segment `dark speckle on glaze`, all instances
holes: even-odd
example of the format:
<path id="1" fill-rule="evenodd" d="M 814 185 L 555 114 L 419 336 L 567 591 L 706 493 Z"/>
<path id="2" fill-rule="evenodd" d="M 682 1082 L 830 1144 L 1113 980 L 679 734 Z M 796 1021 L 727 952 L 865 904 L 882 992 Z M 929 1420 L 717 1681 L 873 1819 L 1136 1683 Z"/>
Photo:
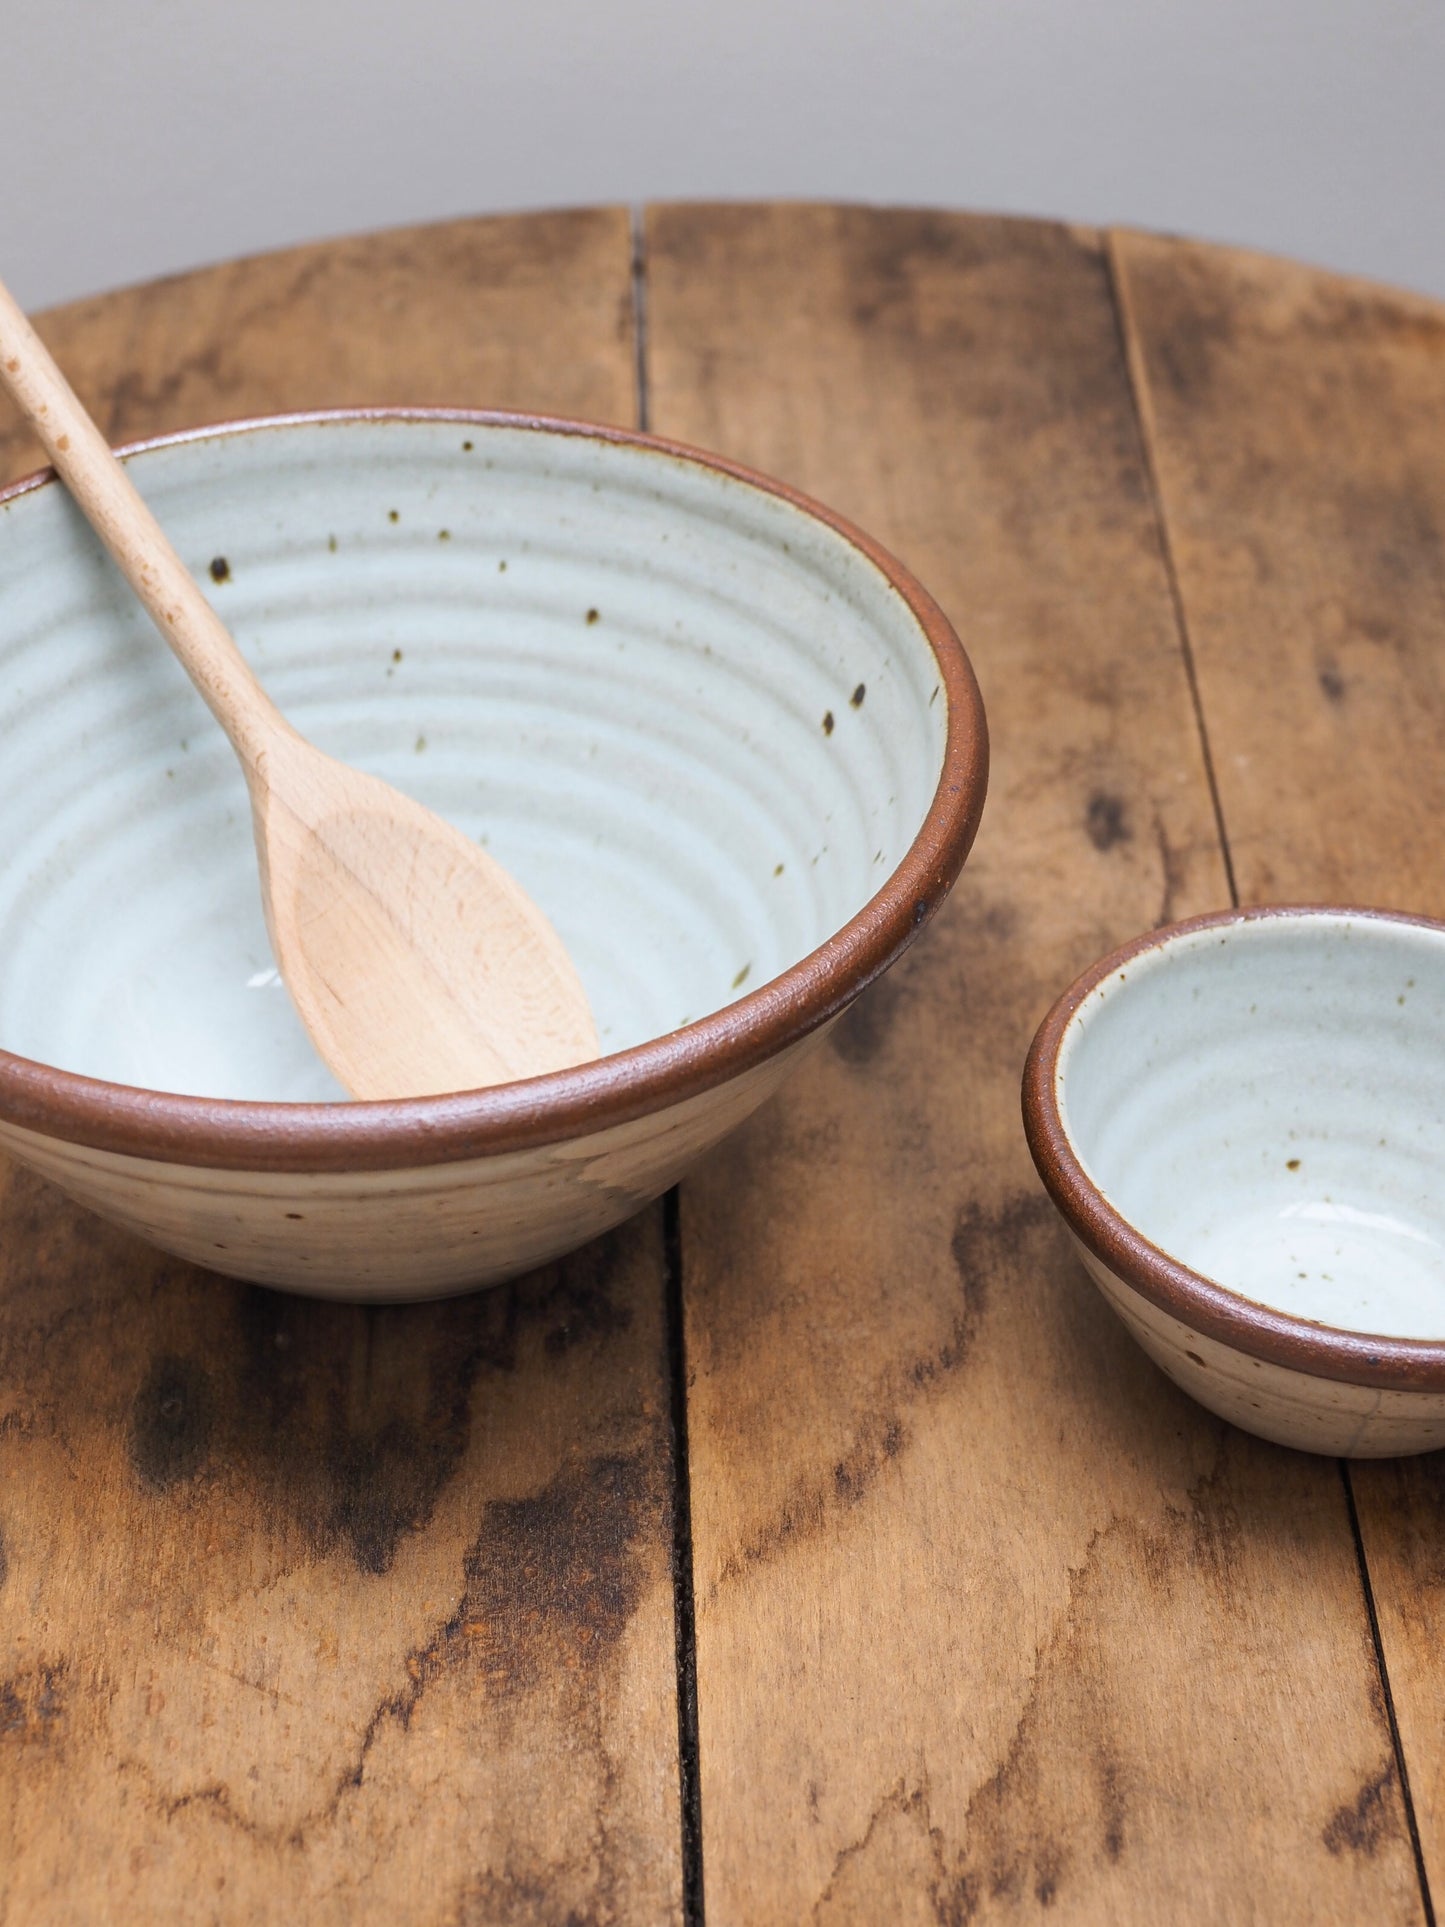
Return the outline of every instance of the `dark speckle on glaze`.
<path id="1" fill-rule="evenodd" d="M 827 710 L 824 714 L 821 725 L 825 735 L 831 736 L 835 727 L 835 720 L 832 710 Z"/>
<path id="2" fill-rule="evenodd" d="M 218 555 L 212 559 L 209 565 L 209 572 L 213 582 L 220 584 L 231 580 L 231 569 L 227 558 L 223 555 Z"/>
<path id="3" fill-rule="evenodd" d="M 850 698 L 850 705 L 856 709 L 860 708 L 865 700 L 866 692 L 866 685 L 860 682 L 855 688 Z"/>
<path id="4" fill-rule="evenodd" d="M 589 626 L 597 623 L 600 618 L 598 608 L 592 607 L 587 610 L 585 620 Z"/>
<path id="5" fill-rule="evenodd" d="M 196 1475 L 205 1463 L 213 1424 L 213 1403 L 208 1373 L 194 1361 L 171 1354 L 154 1359 L 133 1403 L 127 1450 L 133 1467 L 143 1484 L 161 1492 Z"/>

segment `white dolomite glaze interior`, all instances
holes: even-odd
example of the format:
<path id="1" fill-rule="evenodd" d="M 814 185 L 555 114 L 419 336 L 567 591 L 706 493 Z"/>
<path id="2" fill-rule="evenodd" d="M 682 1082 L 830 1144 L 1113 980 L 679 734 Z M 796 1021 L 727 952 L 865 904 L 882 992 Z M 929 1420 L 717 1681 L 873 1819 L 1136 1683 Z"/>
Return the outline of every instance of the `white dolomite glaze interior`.
<path id="1" fill-rule="evenodd" d="M 1409 923 L 1329 911 L 1258 918 L 1186 932 L 1130 959 L 1091 990 L 1063 1033 L 1054 1081 L 1063 1129 L 1087 1175 L 1128 1224 L 1170 1257 L 1259 1305 L 1337 1329 L 1398 1338 L 1445 1339 L 1445 932 Z"/>
<path id="2" fill-rule="evenodd" d="M 409 792 L 484 842 L 544 907 L 579 965 L 607 1053 L 662 1035 L 731 1002 L 803 958 L 856 914 L 895 868 L 920 828 L 939 778 L 947 718 L 936 664 L 915 616 L 877 568 L 840 535 L 784 501 L 665 452 L 518 427 L 397 419 L 266 424 L 141 451 L 128 468 L 282 710 L 319 746 Z M 0 1046 L 46 1065 L 164 1092 L 288 1101 L 339 1098 L 275 976 L 262 917 L 245 784 L 228 744 L 65 494 L 50 485 L 0 504 Z"/>

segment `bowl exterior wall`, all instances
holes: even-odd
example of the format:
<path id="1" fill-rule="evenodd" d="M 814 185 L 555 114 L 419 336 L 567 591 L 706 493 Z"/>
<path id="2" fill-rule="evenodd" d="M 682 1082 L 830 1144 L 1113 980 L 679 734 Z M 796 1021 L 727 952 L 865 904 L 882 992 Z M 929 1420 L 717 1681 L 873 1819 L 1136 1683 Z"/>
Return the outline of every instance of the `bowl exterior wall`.
<path id="1" fill-rule="evenodd" d="M 508 1280 L 575 1248 L 619 1223 L 666 1190 L 685 1169 L 773 1094 L 798 1059 L 826 1035 L 827 1025 L 747 1072 L 669 1107 L 581 1138 L 487 1157 L 388 1171 L 349 1173 L 238 1172 L 131 1157 L 79 1145 L 0 1123 L 0 1147 L 97 1213 L 184 1260 L 234 1277 L 314 1296 L 362 1302 L 399 1302 L 448 1296 Z"/>
<path id="2" fill-rule="evenodd" d="M 409 792 L 490 848 L 552 919 L 594 1002 L 604 1055 L 530 1085 L 349 1107 L 320 1067 L 276 976 L 257 896 L 245 785 L 219 735 L 52 476 L 0 490 L 0 692 L 11 728 L 0 766 L 7 863 L 0 865 L 0 1146 L 95 1210 L 186 1261 L 314 1295 L 382 1301 L 445 1295 L 512 1277 L 606 1230 L 655 1196 L 778 1086 L 794 1058 L 915 939 L 954 883 L 977 829 L 987 778 L 987 732 L 977 683 L 947 618 L 903 568 L 857 530 L 777 483 L 696 451 L 614 429 L 459 411 L 383 410 L 272 418 L 165 437 L 126 456 L 196 576 L 224 585 L 220 609 L 284 710 L 320 748 Z"/>
<path id="3" fill-rule="evenodd" d="M 1249 1355 L 1194 1330 L 1136 1291 L 1075 1237 L 1074 1242 L 1089 1275 L 1135 1339 L 1162 1370 L 1198 1402 L 1243 1429 L 1274 1442 L 1309 1451 L 1344 1457 L 1387 1457 L 1429 1451 L 1445 1445 L 1445 1393 L 1395 1391 L 1310 1375 Z"/>

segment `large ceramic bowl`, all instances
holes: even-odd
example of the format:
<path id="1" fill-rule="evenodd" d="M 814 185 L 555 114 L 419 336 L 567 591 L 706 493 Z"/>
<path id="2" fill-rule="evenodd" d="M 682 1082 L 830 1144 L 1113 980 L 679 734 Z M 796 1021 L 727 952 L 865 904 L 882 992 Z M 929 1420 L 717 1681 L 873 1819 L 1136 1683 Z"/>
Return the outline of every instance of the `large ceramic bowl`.
<path id="1" fill-rule="evenodd" d="M 1038 1031 L 1024 1078 L 1024 1118 L 1036 1164 L 1102 1293 L 1155 1362 L 1206 1406 L 1265 1438 L 1330 1454 L 1377 1456 L 1445 1446 L 1445 926 L 1397 914 L 1325 908 L 1268 908 L 1201 918 L 1144 936 L 1093 967 L 1056 1004 Z"/>
<path id="2" fill-rule="evenodd" d="M 185 1258 L 236 1275 L 326 1295 L 391 1299 L 444 1293 L 511 1276 L 598 1234 L 655 1195 L 776 1088 L 791 1063 L 918 932 L 955 881 L 982 812 L 988 751 L 979 693 L 956 635 L 918 583 L 863 535 L 783 487 L 687 449 L 607 429 L 453 412 L 357 412 L 236 424 L 165 439 L 130 452 L 127 465 L 283 710 L 321 747 L 392 782 L 482 839 L 548 912 L 582 972 L 607 1054 L 582 1068 L 454 1097 L 346 1103 L 301 1032 L 268 954 L 243 777 L 216 726 L 53 477 L 34 477 L 0 496 L 0 1145 L 93 1208 Z"/>

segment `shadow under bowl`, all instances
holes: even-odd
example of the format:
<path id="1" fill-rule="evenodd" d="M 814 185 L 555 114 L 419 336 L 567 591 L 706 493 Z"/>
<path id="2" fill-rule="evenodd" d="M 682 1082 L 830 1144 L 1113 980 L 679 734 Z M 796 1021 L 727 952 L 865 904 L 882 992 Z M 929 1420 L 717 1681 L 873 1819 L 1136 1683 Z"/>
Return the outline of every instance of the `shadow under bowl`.
<path id="1" fill-rule="evenodd" d="M 1141 937 L 1090 968 L 1056 1003 L 1037 1032 L 1022 1081 L 1025 1128 L 1037 1168 L 1099 1290 L 1154 1361 L 1201 1403 L 1247 1430 L 1288 1445 L 1344 1456 L 1385 1456 L 1445 1446 L 1445 925 L 1365 908 L 1275 907 L 1204 916 Z"/>
<path id="2" fill-rule="evenodd" d="M 374 1300 L 432 1296 L 504 1279 L 576 1246 L 643 1205 L 775 1089 L 793 1060 L 903 950 L 945 897 L 969 850 L 984 800 L 988 747 L 979 690 L 952 627 L 910 574 L 846 522 L 766 478 L 659 439 L 577 424 L 465 412 L 365 410 L 238 423 L 164 438 L 127 453 L 127 467 L 283 712 L 321 748 L 398 786 L 484 842 L 551 916 L 588 989 L 606 1055 L 577 1069 L 457 1096 L 350 1104 L 317 1059 L 274 972 L 261 911 L 245 783 L 228 745 L 60 485 L 47 472 L 0 494 L 0 1148 L 158 1245 L 215 1270 L 307 1292 Z"/>

